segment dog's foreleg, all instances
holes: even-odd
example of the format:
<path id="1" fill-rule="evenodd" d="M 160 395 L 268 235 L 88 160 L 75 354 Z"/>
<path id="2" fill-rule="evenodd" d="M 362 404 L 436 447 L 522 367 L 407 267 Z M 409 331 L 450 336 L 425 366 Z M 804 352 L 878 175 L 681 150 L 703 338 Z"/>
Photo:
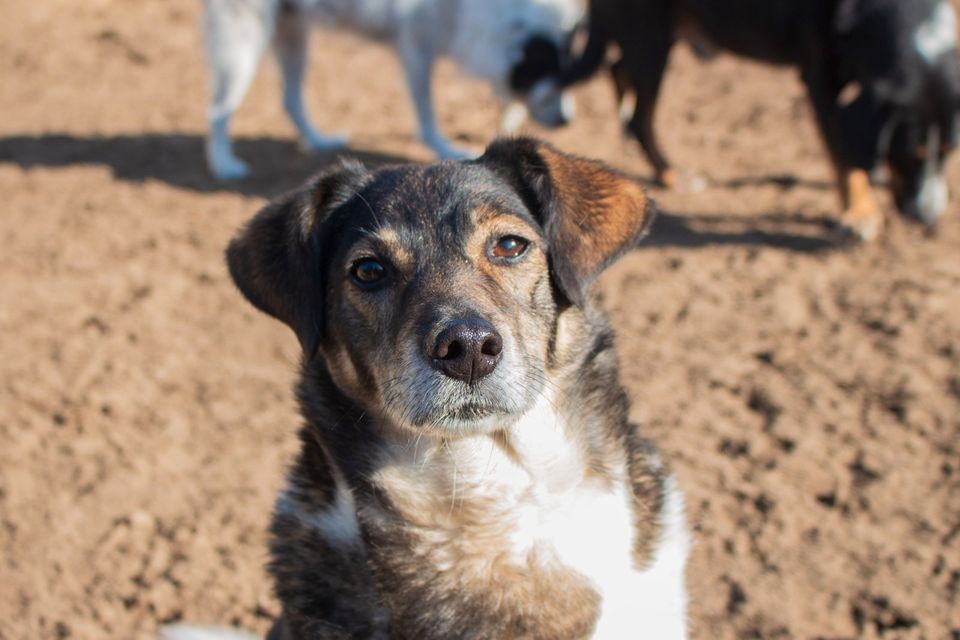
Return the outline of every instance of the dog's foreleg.
<path id="1" fill-rule="evenodd" d="M 468 150 L 454 146 L 438 129 L 433 104 L 431 83 L 434 58 L 433 52 L 427 50 L 411 36 L 401 36 L 398 43 L 398 48 L 405 71 L 417 118 L 420 136 L 424 143 L 441 159 L 465 159 L 478 155 Z"/>
<path id="2" fill-rule="evenodd" d="M 863 241 L 870 241 L 876 238 L 882 230 L 884 223 L 884 216 L 874 196 L 868 172 L 862 169 L 854 168 L 838 168 L 839 186 L 842 200 L 845 208 L 841 218 L 841 223 Z"/>
<path id="3" fill-rule="evenodd" d="M 803 66 L 801 74 L 809 95 L 820 131 L 836 171 L 839 192 L 844 210 L 840 219 L 843 226 L 862 241 L 874 240 L 881 232 L 884 225 L 883 213 L 873 193 L 868 172 L 877 164 L 877 142 L 882 126 L 882 120 L 874 117 L 878 111 L 869 103 L 867 94 L 863 93 L 850 104 L 842 109 L 837 105 L 843 88 L 827 62 L 816 58 Z"/>
<path id="4" fill-rule="evenodd" d="M 276 583 L 277 593 L 284 606 L 283 616 L 269 636 L 269 640 L 345 640 L 349 638 L 367 638 L 373 640 L 388 640 L 390 620 L 388 612 L 381 604 L 374 577 L 369 569 L 367 555 L 356 521 L 352 502 L 341 489 L 335 503 L 322 506 L 308 507 L 298 498 L 280 496 L 274 516 L 271 571 Z"/>
<path id="5" fill-rule="evenodd" d="M 204 35 L 207 58 L 211 74 L 210 84 L 211 102 L 209 113 L 209 133 L 206 145 L 207 163 L 212 174 L 219 179 L 234 179 L 244 177 L 248 172 L 247 165 L 233 153 L 229 132 L 229 120 L 246 94 L 270 39 L 275 17 L 274 2 L 240 3 L 223 0 L 208 0 L 205 4 Z"/>
<path id="6" fill-rule="evenodd" d="M 648 32 L 622 45 L 623 58 L 613 68 L 614 83 L 620 100 L 632 93 L 634 100 L 634 110 L 626 125 L 637 139 L 655 171 L 656 180 L 665 188 L 677 187 L 678 177 L 661 149 L 654 130 L 654 114 L 658 96 L 672 45 L 670 32 Z"/>
<path id="7" fill-rule="evenodd" d="M 274 46 L 281 73 L 283 85 L 283 104 L 288 115 L 296 127 L 303 147 L 309 151 L 329 151 L 343 148 L 348 142 L 347 137 L 342 135 L 323 135 L 313 127 L 307 115 L 303 99 L 303 79 L 307 61 L 307 50 L 310 26 L 308 20 L 293 8 L 284 8 L 278 15 Z"/>

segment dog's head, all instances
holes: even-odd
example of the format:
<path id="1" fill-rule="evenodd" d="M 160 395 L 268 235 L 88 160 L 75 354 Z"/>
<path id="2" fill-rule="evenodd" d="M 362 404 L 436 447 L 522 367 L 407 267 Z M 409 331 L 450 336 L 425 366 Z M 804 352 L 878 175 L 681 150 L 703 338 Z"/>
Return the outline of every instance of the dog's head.
<path id="1" fill-rule="evenodd" d="M 565 38 L 561 41 L 544 34 L 534 33 L 525 38 L 520 44 L 509 71 L 508 84 L 511 94 L 523 101 L 532 117 L 543 126 L 553 128 L 565 125 L 571 120 L 574 114 L 574 103 L 569 91 L 562 87 L 560 80 L 561 69 L 569 53 L 570 48 L 569 39 Z"/>
<path id="2" fill-rule="evenodd" d="M 636 244 L 652 218 L 652 208 L 640 185 L 601 163 L 570 156 L 529 138 L 494 142 L 479 160 L 389 168 L 370 173 L 357 164 L 345 164 L 314 179 L 301 190 L 265 207 L 234 239 L 227 250 L 228 267 L 238 287 L 255 306 L 285 322 L 296 332 L 308 361 L 320 357 L 337 387 L 368 411 L 399 427 L 452 435 L 475 433 L 506 427 L 532 408 L 549 383 L 561 349 L 575 350 L 577 345 L 559 345 L 558 327 L 565 318 L 585 318 L 580 310 L 589 305 L 587 288 L 606 266 Z"/>
<path id="3" fill-rule="evenodd" d="M 489 80 L 500 99 L 523 102 L 531 116 L 542 125 L 551 128 L 566 124 L 573 116 L 573 99 L 560 82 L 561 71 L 570 56 L 573 37 L 584 12 L 579 0 L 487 0 L 483 2 L 460 3 L 460 28 L 454 37 L 451 49 L 464 66 L 474 73 Z"/>

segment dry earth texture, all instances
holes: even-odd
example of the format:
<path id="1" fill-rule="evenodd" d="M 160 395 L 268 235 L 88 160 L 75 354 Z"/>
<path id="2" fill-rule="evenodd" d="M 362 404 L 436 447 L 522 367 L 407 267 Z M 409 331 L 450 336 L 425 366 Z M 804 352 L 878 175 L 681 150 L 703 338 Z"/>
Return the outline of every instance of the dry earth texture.
<path id="1" fill-rule="evenodd" d="M 254 311 L 231 286 L 220 254 L 228 238 L 260 205 L 333 160 L 299 153 L 279 103 L 277 71 L 267 62 L 235 122 L 240 153 L 252 162 L 255 178 L 221 185 L 207 177 L 201 157 L 206 91 L 195 0 L 3 0 L 0 27 L 0 533 L 0 638 L 150 638 L 161 622 L 232 623 L 263 633 L 277 609 L 264 568 L 266 518 L 295 445 L 296 413 L 291 391 L 299 349 L 289 330 Z M 867 247 L 838 244 L 831 222 L 837 207 L 831 174 L 795 73 L 723 57 L 706 66 L 680 48 L 671 62 L 657 121 L 667 150 L 705 188 L 654 193 L 664 211 L 647 245 L 614 267 L 598 285 L 617 330 L 624 379 L 645 432 L 661 445 L 686 494 L 697 540 L 688 571 L 694 638 L 960 638 L 960 215 L 955 204 L 936 235 L 893 217 L 883 239 Z M 416 138 L 402 73 L 390 51 L 343 34 L 324 34 L 314 42 L 307 94 L 318 124 L 352 134 L 354 152 L 371 165 L 430 158 Z M 565 149 L 604 159 L 638 176 L 650 175 L 647 164 L 621 137 L 611 90 L 603 77 L 577 90 L 580 117 L 566 130 L 542 134 Z M 437 79 L 442 126 L 462 143 L 481 148 L 495 131 L 498 115 L 488 89 L 443 64 Z M 960 174 L 955 161 L 948 172 L 956 188 Z"/>

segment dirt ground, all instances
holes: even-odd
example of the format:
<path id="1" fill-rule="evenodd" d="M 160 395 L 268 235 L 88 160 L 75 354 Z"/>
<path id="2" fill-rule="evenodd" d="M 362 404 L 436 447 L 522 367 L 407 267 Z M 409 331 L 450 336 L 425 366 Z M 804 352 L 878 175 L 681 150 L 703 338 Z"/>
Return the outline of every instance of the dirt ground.
<path id="1" fill-rule="evenodd" d="M 148 638 L 167 621 L 235 624 L 263 633 L 277 609 L 264 569 L 266 521 L 299 425 L 291 393 L 299 349 L 289 330 L 253 310 L 233 289 L 220 255 L 233 231 L 264 202 L 332 160 L 300 154 L 280 106 L 275 68 L 266 64 L 235 122 L 240 154 L 251 161 L 256 177 L 229 186 L 209 180 L 201 159 L 206 91 L 195 0 L 0 0 L 0 407 L 0 638 Z M 664 211 L 648 243 L 610 270 L 599 285 L 618 332 L 624 380 L 647 434 L 660 443 L 685 492 L 697 541 L 688 570 L 694 638 L 960 638 L 960 215 L 955 204 L 935 236 L 893 217 L 887 235 L 871 246 L 839 245 L 831 222 L 837 209 L 830 173 L 795 73 L 724 58 L 703 66 L 680 48 L 672 60 L 657 121 L 664 143 L 693 186 L 700 176 L 706 188 L 654 192 Z M 342 34 L 316 39 L 308 92 L 315 120 L 327 129 L 350 132 L 356 153 L 370 164 L 430 158 L 413 134 L 413 119 L 399 67 L 388 50 Z M 647 164 L 620 137 L 610 87 L 600 78 L 578 90 L 579 118 L 566 130 L 541 134 L 569 151 L 600 157 L 638 176 L 650 175 Z M 462 143 L 481 148 L 495 130 L 498 114 L 488 89 L 443 64 L 437 79 L 442 127 Z M 950 180 L 960 189 L 960 163 L 951 163 Z"/>

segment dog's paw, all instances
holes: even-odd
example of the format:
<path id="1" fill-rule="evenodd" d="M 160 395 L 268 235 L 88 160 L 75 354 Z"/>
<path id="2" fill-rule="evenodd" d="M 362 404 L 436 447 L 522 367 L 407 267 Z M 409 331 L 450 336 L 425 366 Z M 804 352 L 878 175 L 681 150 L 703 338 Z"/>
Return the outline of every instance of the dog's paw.
<path id="1" fill-rule="evenodd" d="M 672 168 L 668 168 L 656 177 L 658 186 L 665 189 L 679 193 L 700 193 L 707 189 L 710 185 L 709 179 L 702 174 L 692 170 L 679 170 Z"/>
<path id="2" fill-rule="evenodd" d="M 439 160 L 465 160 L 477 158 L 480 154 L 475 150 L 454 145 L 445 140 L 427 142 L 428 146 L 432 149 Z"/>
<path id="3" fill-rule="evenodd" d="M 301 138 L 301 146 L 305 151 L 313 153 L 320 153 L 336 151 L 347 147 L 349 143 L 349 137 L 344 134 L 323 134 L 315 131 L 306 135 Z"/>
<path id="4" fill-rule="evenodd" d="M 677 171 L 673 168 L 666 168 L 656 174 L 655 181 L 661 187 L 670 190 L 677 190 L 680 185 L 680 177 Z"/>
<path id="5" fill-rule="evenodd" d="M 214 156 L 209 159 L 209 168 L 212 175 L 219 180 L 237 180 L 247 177 L 250 173 L 248 165 L 237 157 L 231 154 Z"/>
<path id="6" fill-rule="evenodd" d="M 868 210 L 848 209 L 841 217 L 840 221 L 842 226 L 845 231 L 861 242 L 873 242 L 881 233 L 884 226 L 884 217 L 881 211 L 873 209 Z"/>
<path id="7" fill-rule="evenodd" d="M 241 630 L 232 628 L 208 627 L 193 626 L 176 624 L 163 627 L 159 632 L 157 640 L 258 640 L 257 636 Z"/>

